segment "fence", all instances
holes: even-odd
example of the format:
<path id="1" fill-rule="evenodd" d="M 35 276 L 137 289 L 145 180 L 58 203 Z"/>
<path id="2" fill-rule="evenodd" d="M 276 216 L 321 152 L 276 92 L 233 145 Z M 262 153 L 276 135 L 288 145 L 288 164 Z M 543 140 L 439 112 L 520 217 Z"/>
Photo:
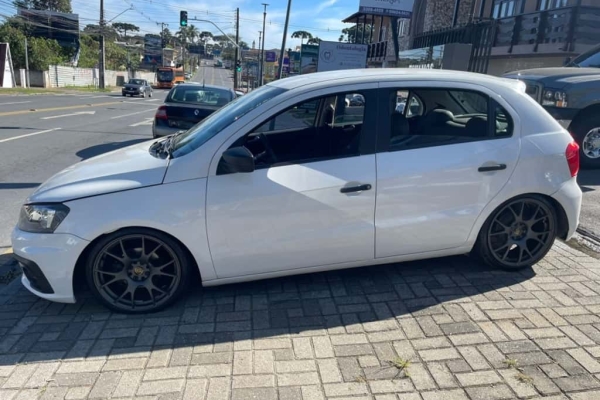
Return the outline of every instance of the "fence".
<path id="1" fill-rule="evenodd" d="M 60 66 L 55 65 L 49 67 L 49 82 L 45 84 L 48 87 L 88 86 L 98 86 L 99 69 L 79 68 Z M 117 71 L 105 70 L 105 83 L 107 87 L 122 86 L 130 77 L 129 71 Z M 151 84 L 155 82 L 155 72 L 146 72 L 136 71 L 131 78 L 139 78 L 148 80 Z"/>

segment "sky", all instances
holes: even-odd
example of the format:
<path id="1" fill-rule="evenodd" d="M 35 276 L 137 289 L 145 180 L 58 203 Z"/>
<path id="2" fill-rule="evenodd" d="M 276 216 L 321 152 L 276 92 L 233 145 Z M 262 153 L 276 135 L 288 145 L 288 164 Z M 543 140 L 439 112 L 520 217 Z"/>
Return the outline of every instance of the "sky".
<path id="1" fill-rule="evenodd" d="M 179 11 L 184 10 L 188 11 L 189 24 L 193 24 L 201 31 L 210 31 L 214 34 L 220 34 L 212 24 L 191 20 L 196 19 L 210 20 L 227 33 L 235 34 L 235 9 L 240 8 L 240 37 L 251 46 L 254 40 L 258 46 L 259 33 L 262 29 L 263 9 L 262 2 L 268 3 L 267 10 L 265 48 L 269 49 L 281 47 L 287 4 L 287 0 L 232 0 L 226 1 L 204 0 L 104 0 L 105 20 L 113 22 L 127 22 L 139 26 L 141 34 L 161 32 L 159 23 L 166 23 L 173 34 L 179 29 Z M 337 41 L 343 28 L 351 26 L 340 21 L 358 11 L 359 0 L 292 0 L 292 4 L 286 49 L 300 44 L 300 40 L 290 38 L 291 33 L 298 30 L 304 30 L 324 40 Z M 72 0 L 73 12 L 79 14 L 81 25 L 98 23 L 100 0 Z M 11 0 L 0 0 L 0 14 L 14 14 L 14 9 L 10 6 Z"/>

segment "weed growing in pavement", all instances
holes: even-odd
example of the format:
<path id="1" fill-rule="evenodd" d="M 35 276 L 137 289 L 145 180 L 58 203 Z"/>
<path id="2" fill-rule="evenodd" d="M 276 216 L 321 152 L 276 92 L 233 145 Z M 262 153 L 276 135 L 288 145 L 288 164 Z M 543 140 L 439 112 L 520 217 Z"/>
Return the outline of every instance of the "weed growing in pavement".
<path id="1" fill-rule="evenodd" d="M 527 384 L 531 384 L 533 383 L 533 379 L 532 377 L 528 375 L 523 373 L 524 372 L 519 372 L 515 377 L 519 382 Z"/>
<path id="2" fill-rule="evenodd" d="M 509 368 L 517 369 L 518 367 L 518 361 L 515 359 L 507 359 L 503 361 Z"/>
<path id="3" fill-rule="evenodd" d="M 408 369 L 411 363 L 410 360 L 405 360 L 399 357 L 393 360 L 389 361 L 388 360 L 389 365 L 396 368 L 398 371 L 396 378 L 399 374 L 403 373 L 405 378 L 406 377 L 410 377 L 410 374 Z"/>

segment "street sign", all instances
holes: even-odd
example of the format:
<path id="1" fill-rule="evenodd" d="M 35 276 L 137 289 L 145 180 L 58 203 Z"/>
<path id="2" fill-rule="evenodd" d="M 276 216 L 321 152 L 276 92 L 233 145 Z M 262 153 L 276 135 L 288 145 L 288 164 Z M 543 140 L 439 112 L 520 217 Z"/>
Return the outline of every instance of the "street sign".
<path id="1" fill-rule="evenodd" d="M 277 53 L 273 51 L 266 51 L 265 54 L 265 62 L 275 62 L 277 59 Z"/>
<path id="2" fill-rule="evenodd" d="M 368 45 L 347 43 L 322 41 L 319 45 L 318 72 L 338 70 L 353 69 L 366 68 L 367 53 Z"/>

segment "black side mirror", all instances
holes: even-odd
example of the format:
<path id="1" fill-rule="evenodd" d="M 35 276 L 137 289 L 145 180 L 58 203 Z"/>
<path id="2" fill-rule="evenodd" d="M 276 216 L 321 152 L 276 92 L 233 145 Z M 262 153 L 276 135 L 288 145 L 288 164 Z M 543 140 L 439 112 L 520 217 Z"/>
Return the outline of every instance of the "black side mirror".
<path id="1" fill-rule="evenodd" d="M 252 173 L 255 169 L 255 164 L 253 154 L 245 147 L 241 146 L 239 147 L 234 147 L 227 150 L 223 153 L 219 168 L 219 172 L 224 174 L 229 173 Z"/>

